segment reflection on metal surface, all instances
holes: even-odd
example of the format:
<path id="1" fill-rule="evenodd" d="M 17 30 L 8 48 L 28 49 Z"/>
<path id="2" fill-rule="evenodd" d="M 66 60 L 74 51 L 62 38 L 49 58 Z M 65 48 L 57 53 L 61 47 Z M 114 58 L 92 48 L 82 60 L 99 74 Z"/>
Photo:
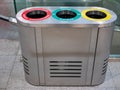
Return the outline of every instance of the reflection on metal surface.
<path id="1" fill-rule="evenodd" d="M 17 22 L 16 18 L 10 17 L 9 20 L 11 22 L 17 24 Z"/>

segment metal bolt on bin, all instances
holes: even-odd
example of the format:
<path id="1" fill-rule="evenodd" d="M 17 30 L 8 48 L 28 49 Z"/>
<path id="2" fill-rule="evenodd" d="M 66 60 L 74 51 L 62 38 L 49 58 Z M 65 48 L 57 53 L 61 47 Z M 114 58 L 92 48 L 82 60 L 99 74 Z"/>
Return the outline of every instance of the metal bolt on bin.
<path id="1" fill-rule="evenodd" d="M 104 8 L 98 7 L 31 7 L 22 10 L 17 13 L 16 17 L 18 22 L 20 26 L 21 30 L 19 30 L 21 47 L 22 49 L 23 62 L 25 74 L 25 77 L 28 82 L 34 85 L 85 85 L 83 86 L 90 85 L 98 85 L 104 82 L 108 61 L 111 42 L 114 28 L 114 22 L 115 22 L 117 18 L 116 14 L 112 11 Z"/>

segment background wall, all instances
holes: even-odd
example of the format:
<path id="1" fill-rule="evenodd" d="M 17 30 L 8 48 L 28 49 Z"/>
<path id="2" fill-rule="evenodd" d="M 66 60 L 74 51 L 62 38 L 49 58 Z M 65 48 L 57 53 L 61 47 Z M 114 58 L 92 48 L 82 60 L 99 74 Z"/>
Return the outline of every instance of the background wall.
<path id="1" fill-rule="evenodd" d="M 14 25 L 13 25 L 10 23 L 0 20 L 0 39 L 5 39 L 14 40 L 18 40 L 18 31 L 19 29 Z M 15 17 L 14 7 L 13 0 L 0 0 L 0 14 L 8 16 L 12 16 Z"/>

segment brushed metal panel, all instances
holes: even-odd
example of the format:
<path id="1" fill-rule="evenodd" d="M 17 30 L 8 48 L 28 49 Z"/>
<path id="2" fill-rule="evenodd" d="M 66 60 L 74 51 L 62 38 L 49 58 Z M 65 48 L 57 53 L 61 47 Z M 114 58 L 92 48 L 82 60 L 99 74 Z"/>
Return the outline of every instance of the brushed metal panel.
<path id="1" fill-rule="evenodd" d="M 91 85 L 92 75 L 93 67 L 94 63 L 93 65 L 94 61 L 95 56 L 94 58 L 95 54 L 95 50 L 96 48 L 97 38 L 98 28 L 96 28 L 94 27 L 91 34 L 90 48 L 89 52 L 92 54 L 89 56 L 88 65 L 87 72 L 86 81 L 86 85 Z"/>
<path id="2" fill-rule="evenodd" d="M 92 85 L 96 85 L 102 83 L 104 81 L 105 77 L 106 76 L 102 75 L 103 63 L 104 65 L 104 60 L 108 59 L 109 56 L 111 43 L 113 34 L 113 28 L 115 27 L 108 27 L 104 28 L 99 28 L 98 40 L 97 43 L 96 52 L 95 63 L 94 67 L 93 76 Z"/>
<path id="3" fill-rule="evenodd" d="M 91 38 L 91 28 L 59 28 L 44 28 L 42 29 L 43 41 L 43 46 L 44 46 L 43 50 L 45 69 L 45 77 L 46 85 L 85 85 L 86 75 L 87 67 L 87 63 L 90 55 L 89 50 Z M 82 69 L 81 78 L 51 78 L 50 75 L 50 64 L 49 62 L 53 60 L 54 61 L 82 61 Z"/>
<path id="4" fill-rule="evenodd" d="M 36 52 L 36 47 L 35 36 L 35 32 L 34 28 L 25 27 L 21 27 L 21 30 L 19 30 L 20 38 L 20 42 L 22 51 L 22 55 L 26 58 L 28 59 L 29 73 L 29 75 L 25 74 L 26 78 L 26 80 L 30 83 L 34 85 L 39 85 L 39 81 L 38 70 L 38 64 Z"/>
<path id="5" fill-rule="evenodd" d="M 43 42 L 42 37 L 42 35 L 41 28 L 36 28 L 36 42 L 37 46 L 36 44 L 37 48 L 37 54 L 39 67 L 39 73 L 40 81 L 40 85 L 45 85 L 44 74 L 44 67 L 43 54 L 43 47 L 42 40 Z"/>

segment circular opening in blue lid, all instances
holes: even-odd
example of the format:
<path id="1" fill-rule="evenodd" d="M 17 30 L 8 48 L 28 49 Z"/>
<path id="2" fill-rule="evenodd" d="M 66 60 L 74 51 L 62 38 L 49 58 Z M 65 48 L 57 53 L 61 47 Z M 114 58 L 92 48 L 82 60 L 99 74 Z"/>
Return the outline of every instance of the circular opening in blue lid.
<path id="1" fill-rule="evenodd" d="M 56 15 L 57 17 L 65 19 L 70 19 L 76 17 L 77 14 L 75 12 L 68 10 L 63 10 L 56 13 Z"/>
<path id="2" fill-rule="evenodd" d="M 70 21 L 75 20 L 79 18 L 80 18 L 81 15 L 80 12 L 74 9 L 66 8 L 61 8 L 59 9 L 58 9 L 54 11 L 53 12 L 53 17 L 58 20 L 65 21 Z"/>

